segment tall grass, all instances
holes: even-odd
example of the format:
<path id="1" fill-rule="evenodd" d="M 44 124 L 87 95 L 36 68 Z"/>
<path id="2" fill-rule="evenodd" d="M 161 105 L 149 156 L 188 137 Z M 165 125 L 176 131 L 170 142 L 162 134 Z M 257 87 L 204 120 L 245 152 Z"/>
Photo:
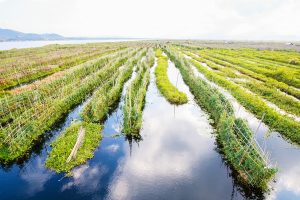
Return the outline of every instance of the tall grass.
<path id="1" fill-rule="evenodd" d="M 145 56 L 146 50 L 141 51 L 130 59 L 124 64 L 124 68 L 121 70 L 113 77 L 102 87 L 94 93 L 92 99 L 88 105 L 83 109 L 82 116 L 85 121 L 92 122 L 102 122 L 105 118 L 109 112 L 111 108 L 120 98 L 124 83 L 129 79 L 133 71 L 133 68 L 142 57 Z"/>
<path id="2" fill-rule="evenodd" d="M 154 63 L 154 54 L 152 48 L 147 52 L 147 56 L 144 61 L 140 61 L 137 65 L 137 72 L 136 77 L 131 83 L 127 89 L 125 97 L 125 102 L 123 110 L 124 114 L 123 132 L 128 136 L 135 137 L 140 137 L 139 133 L 142 123 L 142 112 L 144 105 L 145 101 L 145 97 L 150 78 L 150 68 Z"/>

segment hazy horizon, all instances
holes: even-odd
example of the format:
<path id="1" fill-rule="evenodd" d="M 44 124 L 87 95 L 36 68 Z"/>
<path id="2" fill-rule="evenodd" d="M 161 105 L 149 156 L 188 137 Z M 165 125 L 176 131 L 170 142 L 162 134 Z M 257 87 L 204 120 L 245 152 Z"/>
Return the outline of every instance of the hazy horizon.
<path id="1" fill-rule="evenodd" d="M 66 37 L 111 37 L 158 39 L 189 39 L 212 40 L 267 41 L 300 41 L 300 28 L 297 21 L 300 17 L 300 1 L 292 0 L 246 0 L 242 1 L 236 0 L 223 0 L 201 1 L 197 0 L 175 1 L 166 0 L 162 2 L 157 0 L 150 1 L 140 0 L 135 0 L 123 1 L 119 0 L 105 1 L 89 0 L 85 1 L 81 0 L 28 0 L 24 1 L 18 0 L 0 0 L 0 27 L 27 33 L 54 33 L 62 35 Z"/>

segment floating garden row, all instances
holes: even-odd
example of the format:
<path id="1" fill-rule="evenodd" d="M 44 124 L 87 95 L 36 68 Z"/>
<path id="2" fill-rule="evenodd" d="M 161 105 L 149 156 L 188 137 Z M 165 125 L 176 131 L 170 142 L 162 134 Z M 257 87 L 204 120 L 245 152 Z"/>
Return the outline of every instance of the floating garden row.
<path id="1" fill-rule="evenodd" d="M 263 65 L 256 63 L 245 62 L 244 60 L 236 57 L 231 57 L 213 53 L 213 50 L 211 51 L 204 50 L 205 53 L 209 53 L 210 56 L 227 62 L 233 64 L 234 64 L 252 71 L 272 78 L 280 82 L 283 82 L 291 86 L 293 86 L 297 88 L 300 88 L 300 83 L 299 76 L 300 78 L 299 70 L 286 67 L 283 66 L 281 67 L 266 68 L 266 65 Z"/>
<path id="2" fill-rule="evenodd" d="M 120 46 L 122 45 L 110 46 L 101 45 L 93 46 L 89 45 L 88 48 L 80 48 L 84 45 L 77 45 L 79 46 L 68 50 L 63 49 L 48 51 L 47 50 L 48 54 L 43 54 L 39 56 L 36 54 L 20 56 L 11 56 L 5 60 L 4 58 L 1 62 L 0 90 L 8 89 L 19 85 L 25 83 L 31 82 L 35 80 L 49 75 L 62 70 L 69 68 L 87 61 L 109 53 L 112 53 L 124 47 Z"/>
<path id="3" fill-rule="evenodd" d="M 300 64 L 300 56 L 299 52 L 293 51 L 280 51 L 278 50 L 274 51 L 266 50 L 246 49 L 238 49 L 232 50 L 234 49 L 226 50 L 221 50 L 228 54 L 229 52 L 233 55 L 237 55 L 249 58 L 257 59 L 258 57 L 260 62 L 265 61 L 267 62 L 265 63 L 273 63 L 275 64 L 287 66 L 293 68 L 298 68 L 299 70 Z"/>
<path id="4" fill-rule="evenodd" d="M 187 103 L 188 99 L 186 94 L 178 90 L 169 80 L 167 75 L 168 63 L 168 57 L 163 55 L 161 49 L 157 49 L 156 52 L 157 61 L 157 65 L 155 70 L 156 84 L 159 90 L 162 94 L 170 103 L 175 104 L 182 104 Z"/>
<path id="5" fill-rule="evenodd" d="M 103 57 L 98 60 L 94 62 L 89 62 L 81 66 L 75 70 L 68 70 L 71 72 L 66 72 L 63 76 L 45 84 L 42 84 L 37 88 L 14 95 L 7 96 L 0 99 L 0 122 L 3 127 L 5 124 L 10 123 L 24 112 L 31 108 L 37 104 L 42 104 L 50 99 L 50 101 L 60 96 L 63 96 L 74 89 L 76 83 L 78 84 L 89 76 L 93 76 L 93 73 L 95 73 L 110 62 L 117 60 L 120 62 L 123 62 L 121 58 L 123 57 L 131 51 L 125 50 L 127 51 L 121 51 L 117 53 L 107 56 Z"/>
<path id="6" fill-rule="evenodd" d="M 81 113 L 82 121 L 73 124 L 62 133 L 51 145 L 52 149 L 46 161 L 46 166 L 51 169 L 57 172 L 66 172 L 71 175 L 71 169 L 78 165 L 85 163 L 87 159 L 93 158 L 93 153 L 99 144 L 101 137 L 102 123 L 110 111 L 114 108 L 113 105 L 119 102 L 124 84 L 130 77 L 133 71 L 134 66 L 141 57 L 145 55 L 145 50 L 142 50 L 126 62 L 123 66 L 119 67 L 118 71 L 107 80 L 99 89 L 95 91 L 90 100 Z M 68 159 L 77 141 L 78 135 L 80 128 L 84 129 L 85 134 L 81 142 L 82 143 L 78 149 L 76 156 L 68 161 Z"/>
<path id="7" fill-rule="evenodd" d="M 76 105 L 83 101 L 86 97 L 103 84 L 105 80 L 109 80 L 127 60 L 133 55 L 130 53 L 122 56 L 122 57 L 107 63 L 92 74 L 85 77 L 73 80 L 72 84 L 62 88 L 63 92 L 56 96 L 52 97 L 41 103 L 36 103 L 33 107 L 29 108 L 18 117 L 1 129 L 0 135 L 1 139 L 0 148 L 0 159 L 6 162 L 12 161 L 24 156 L 28 153 L 37 140 L 58 121 Z"/>
<path id="8" fill-rule="evenodd" d="M 244 88 L 233 82 L 209 70 L 199 63 L 199 62 L 193 61 L 192 62 L 196 68 L 202 73 L 210 80 L 214 82 L 228 90 L 244 107 L 250 111 L 260 120 L 264 115 L 263 122 L 269 126 L 272 130 L 277 131 L 291 141 L 300 144 L 300 124 L 291 118 L 281 114 L 269 106 L 259 97 L 255 95 L 244 90 Z"/>
<path id="9" fill-rule="evenodd" d="M 199 105 L 210 113 L 211 117 L 214 121 L 214 125 L 217 131 L 217 139 L 226 160 L 237 174 L 239 181 L 251 187 L 263 190 L 267 190 L 269 180 L 273 177 L 276 172 L 275 168 L 268 167 L 263 155 L 261 154 L 256 145 L 252 140 L 253 135 L 247 125 L 243 120 L 235 118 L 231 104 L 228 101 L 219 91 L 200 78 L 196 77 L 190 64 L 184 57 L 179 56 L 173 51 L 167 48 L 165 51 L 170 59 L 175 63 L 175 65 L 180 71 L 185 82 L 189 87 L 196 101 Z"/>
<path id="10" fill-rule="evenodd" d="M 145 60 L 138 62 L 137 66 L 137 70 L 135 79 L 131 82 L 127 89 L 126 93 L 124 106 L 123 110 L 124 116 L 123 131 L 127 137 L 136 138 L 140 138 L 139 132 L 142 124 L 142 116 L 147 88 L 150 80 L 150 69 L 154 64 L 154 53 L 151 48 L 147 54 L 147 55 Z"/>
<path id="11" fill-rule="evenodd" d="M 264 84 L 264 82 L 251 78 L 248 76 L 241 74 L 237 75 L 235 70 L 229 67 L 222 67 L 209 60 L 196 56 L 190 53 L 186 52 L 191 58 L 200 62 L 205 63 L 211 68 L 213 69 L 215 73 L 219 75 L 224 77 L 231 78 L 230 80 L 236 83 L 237 84 L 242 86 L 252 92 L 273 103 L 281 109 L 285 110 L 287 112 L 295 115 L 300 116 L 300 101 L 284 93 L 273 87 L 268 86 Z"/>

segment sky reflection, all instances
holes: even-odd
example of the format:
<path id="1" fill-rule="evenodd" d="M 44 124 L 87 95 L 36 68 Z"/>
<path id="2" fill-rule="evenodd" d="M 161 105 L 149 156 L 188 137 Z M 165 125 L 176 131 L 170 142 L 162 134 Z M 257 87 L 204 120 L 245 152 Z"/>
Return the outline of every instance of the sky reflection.
<path id="1" fill-rule="evenodd" d="M 109 187 L 110 189 L 107 199 L 200 199 L 219 199 L 222 197 L 230 200 L 233 187 L 231 178 L 227 178 L 227 172 L 218 153 L 215 150 L 214 138 L 212 134 L 212 128 L 209 124 L 206 114 L 202 111 L 193 102 L 191 95 L 185 86 L 180 76 L 177 83 L 181 91 L 187 92 L 189 97 L 189 104 L 175 107 L 175 117 L 174 114 L 174 106 L 169 104 L 159 93 L 156 88 L 153 77 L 151 81 L 147 95 L 147 101 L 143 117 L 143 127 L 141 133 L 144 139 L 139 146 L 133 144 L 132 154 L 126 153 L 125 157 L 119 162 L 119 166 Z M 177 70 L 171 66 L 168 74 L 174 81 L 174 74 L 177 82 Z M 213 186 L 214 192 L 208 192 Z M 128 149 L 127 144 L 122 147 Z"/>

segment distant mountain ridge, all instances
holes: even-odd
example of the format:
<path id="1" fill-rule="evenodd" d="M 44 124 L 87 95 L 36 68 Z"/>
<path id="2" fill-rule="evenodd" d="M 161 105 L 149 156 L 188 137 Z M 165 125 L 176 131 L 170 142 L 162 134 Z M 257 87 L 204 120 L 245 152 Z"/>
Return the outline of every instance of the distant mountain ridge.
<path id="1" fill-rule="evenodd" d="M 6 29 L 0 28 L 0 42 L 9 41 L 29 41 L 48 40 L 108 40 L 112 39 L 116 40 L 129 39 L 138 39 L 136 38 L 118 37 L 65 37 L 58 34 L 52 33 L 39 34 L 33 33 L 25 33 L 9 29 Z M 141 39 L 142 38 L 137 38 L 139 39 Z"/>
<path id="2" fill-rule="evenodd" d="M 68 39 L 60 35 L 52 33 L 41 34 L 29 33 L 25 33 L 9 29 L 4 29 L 0 28 L 0 41 L 15 41 L 34 40 L 61 40 Z"/>

